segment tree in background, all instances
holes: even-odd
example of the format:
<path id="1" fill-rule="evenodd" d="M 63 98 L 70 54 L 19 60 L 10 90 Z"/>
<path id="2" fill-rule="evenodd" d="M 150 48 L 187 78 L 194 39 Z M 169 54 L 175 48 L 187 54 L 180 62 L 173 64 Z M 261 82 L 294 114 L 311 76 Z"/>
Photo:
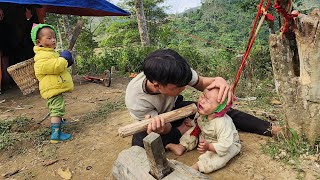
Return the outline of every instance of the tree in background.
<path id="1" fill-rule="evenodd" d="M 141 67 L 144 57 L 152 51 L 159 48 L 167 47 L 171 40 L 175 38 L 175 33 L 171 31 L 169 20 L 164 10 L 160 5 L 165 0 L 144 0 L 143 5 L 150 41 L 150 46 L 142 47 L 138 28 L 138 24 L 136 15 L 135 2 L 134 0 L 130 0 L 125 2 L 120 6 L 131 11 L 132 17 L 105 17 L 101 22 L 101 24 L 95 33 L 102 53 L 100 54 L 99 58 L 94 61 L 100 72 L 102 67 L 111 67 L 108 65 L 116 65 L 119 70 L 126 72 L 137 72 L 141 70 Z"/>
<path id="2" fill-rule="evenodd" d="M 150 42 L 148 30 L 146 19 L 144 12 L 143 1 L 141 0 L 135 0 L 135 8 L 137 20 L 140 37 L 142 47 L 143 46 L 150 46 Z"/>
<path id="3" fill-rule="evenodd" d="M 128 9 L 132 15 L 131 17 L 120 17 L 110 18 L 108 17 L 104 18 L 104 26 L 99 27 L 99 34 L 106 34 L 103 38 L 100 43 L 101 47 L 118 47 L 133 46 L 137 46 L 141 44 L 138 27 L 138 23 L 136 15 L 135 0 L 129 0 L 124 2 L 122 5 L 124 9 Z M 171 31 L 168 26 L 169 22 L 168 16 L 160 6 L 165 0 L 144 0 L 143 5 L 146 23 L 147 23 L 148 33 L 150 41 L 150 46 L 155 46 L 162 47 L 169 42 L 169 39 L 173 39 L 175 33 Z"/>

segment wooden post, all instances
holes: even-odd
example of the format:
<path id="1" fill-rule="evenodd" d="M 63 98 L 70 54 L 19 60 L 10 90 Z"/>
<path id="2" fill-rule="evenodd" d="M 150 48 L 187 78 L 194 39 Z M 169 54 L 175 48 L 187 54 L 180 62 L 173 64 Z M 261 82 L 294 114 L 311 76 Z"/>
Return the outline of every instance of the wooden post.
<path id="1" fill-rule="evenodd" d="M 295 27 L 294 32 L 285 33 L 282 35 L 271 35 L 269 39 L 270 54 L 272 62 L 275 81 L 282 99 L 285 117 L 289 127 L 295 129 L 300 134 L 305 134 L 309 141 L 313 143 L 320 137 L 320 84 L 320 62 L 319 64 L 320 56 L 320 25 L 320 9 L 315 9 L 308 15 L 300 14 L 294 20 Z"/>
<path id="2" fill-rule="evenodd" d="M 172 172 L 167 159 L 166 160 L 165 151 L 161 138 L 159 134 L 152 132 L 147 136 L 143 139 L 144 145 L 149 162 L 150 166 L 150 174 L 154 176 L 157 180 L 161 179 Z"/>

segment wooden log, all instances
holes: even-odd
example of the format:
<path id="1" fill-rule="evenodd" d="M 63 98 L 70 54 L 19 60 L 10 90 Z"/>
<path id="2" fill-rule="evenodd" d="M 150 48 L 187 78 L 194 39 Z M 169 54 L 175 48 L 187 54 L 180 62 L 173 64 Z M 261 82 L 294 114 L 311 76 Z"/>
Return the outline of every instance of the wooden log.
<path id="1" fill-rule="evenodd" d="M 156 133 L 152 132 L 147 136 L 143 139 L 144 146 L 146 151 L 147 157 L 149 161 L 150 167 L 150 174 L 154 176 L 157 179 L 161 179 L 167 175 L 172 171 L 169 165 L 165 155 L 165 151 L 160 135 Z"/>
<path id="2" fill-rule="evenodd" d="M 133 146 L 128 149 L 123 150 L 119 155 L 117 159 L 113 165 L 112 174 L 113 178 L 119 180 L 156 180 L 150 173 L 150 169 L 149 164 L 147 158 L 146 151 L 142 148 L 138 146 Z M 169 160 L 169 165 L 173 171 L 161 180 L 182 180 L 180 179 L 187 180 L 210 180 L 210 177 L 197 171 L 186 165 L 178 161 L 173 160 Z"/>
<path id="3" fill-rule="evenodd" d="M 176 120 L 184 118 L 192 114 L 194 114 L 197 112 L 197 108 L 195 104 L 191 104 L 189 105 L 184 107 L 165 113 L 158 115 L 161 117 L 163 117 L 166 123 L 175 121 Z M 151 121 L 152 118 L 144 120 L 135 122 L 131 124 L 125 126 L 118 129 L 118 132 L 121 137 L 126 137 L 142 131 L 146 130 L 147 126 Z"/>

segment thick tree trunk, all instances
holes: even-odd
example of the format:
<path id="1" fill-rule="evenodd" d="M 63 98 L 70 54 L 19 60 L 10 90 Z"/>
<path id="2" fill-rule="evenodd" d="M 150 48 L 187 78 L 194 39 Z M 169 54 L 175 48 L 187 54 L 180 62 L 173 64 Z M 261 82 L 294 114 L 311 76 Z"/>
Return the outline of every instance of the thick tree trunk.
<path id="1" fill-rule="evenodd" d="M 142 0 L 135 0 L 135 5 L 136 13 L 138 24 L 138 26 L 140 37 L 141 42 L 142 46 L 150 46 L 150 40 L 149 38 L 147 25 L 146 18 L 144 12 L 143 4 Z"/>
<path id="2" fill-rule="evenodd" d="M 270 50 L 274 73 L 275 81 L 283 101 L 283 106 L 286 119 L 288 126 L 298 131 L 299 134 L 305 134 L 308 139 L 313 143 L 320 135 L 320 9 L 316 9 L 308 15 L 301 14 L 296 18 L 294 22 L 296 26 L 294 33 L 289 33 L 281 35 L 271 35 L 269 39 Z"/>

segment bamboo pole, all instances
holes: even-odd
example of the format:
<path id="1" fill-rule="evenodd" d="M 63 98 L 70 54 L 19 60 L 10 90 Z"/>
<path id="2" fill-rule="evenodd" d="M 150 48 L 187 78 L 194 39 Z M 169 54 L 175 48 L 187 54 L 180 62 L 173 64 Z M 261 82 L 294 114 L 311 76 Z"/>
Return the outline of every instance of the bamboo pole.
<path id="1" fill-rule="evenodd" d="M 176 120 L 184 118 L 197 112 L 197 107 L 195 104 L 191 104 L 189 105 L 184 107 L 165 113 L 159 115 L 159 116 L 164 118 L 165 123 L 172 122 Z M 132 135 L 136 133 L 141 132 L 147 129 L 148 124 L 151 122 L 152 118 L 151 118 L 144 120 L 135 122 L 131 124 L 125 126 L 118 129 L 119 136 L 124 137 L 126 137 Z"/>

